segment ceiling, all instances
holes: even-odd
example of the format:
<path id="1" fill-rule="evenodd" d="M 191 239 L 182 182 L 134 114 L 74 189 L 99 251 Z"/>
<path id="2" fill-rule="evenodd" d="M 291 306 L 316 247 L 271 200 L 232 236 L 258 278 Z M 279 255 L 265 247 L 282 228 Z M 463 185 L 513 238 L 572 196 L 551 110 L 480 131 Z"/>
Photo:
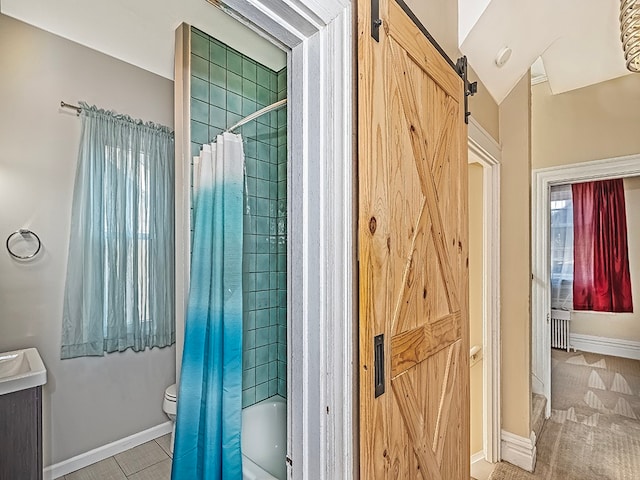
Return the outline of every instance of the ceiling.
<path id="1" fill-rule="evenodd" d="M 561 93 L 628 74 L 620 45 L 618 19 L 619 1 L 612 0 L 458 0 L 458 24 L 460 49 L 495 100 L 500 103 L 535 62 L 533 76 L 539 81 L 548 80 L 552 93 Z M 180 23 L 186 22 L 208 33 L 275 70 L 286 66 L 286 54 L 250 29 L 203 0 L 102 0 L 1 0 L 0 12 L 168 78 L 173 79 L 174 31 Z M 513 51 L 510 60 L 500 69 L 495 62 L 498 52 L 507 46 Z"/>
<path id="2" fill-rule="evenodd" d="M 463 5 L 470 0 L 459 0 L 460 9 L 459 16 L 460 33 L 469 32 L 460 45 L 460 50 L 469 58 L 469 62 L 495 100 L 500 103 L 540 56 L 542 60 L 543 70 L 537 64 L 538 76 L 544 78 L 545 74 L 554 95 L 629 74 L 626 69 L 621 45 L 618 19 L 619 11 L 619 0 L 538 0 L 534 2 L 525 0 L 481 0 L 484 10 L 475 8 L 466 13 Z M 513 51 L 510 60 L 500 69 L 495 62 L 498 51 L 508 46 Z M 478 21 L 469 28 L 475 17 Z"/>
<path id="3" fill-rule="evenodd" d="M 204 0 L 110 0 L 106 1 L 88 0 L 1 0 L 0 9 L 2 13 L 81 44 L 170 79 L 174 78 L 174 31 L 181 23 L 185 22 L 200 29 L 250 57 L 276 71 L 286 65 L 286 53 L 250 29 Z"/>

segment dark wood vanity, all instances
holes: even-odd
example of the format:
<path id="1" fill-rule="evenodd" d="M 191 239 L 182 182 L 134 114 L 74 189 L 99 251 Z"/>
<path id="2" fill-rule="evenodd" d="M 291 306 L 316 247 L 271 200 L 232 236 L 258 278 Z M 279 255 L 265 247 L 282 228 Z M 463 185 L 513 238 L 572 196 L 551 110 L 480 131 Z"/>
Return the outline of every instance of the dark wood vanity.
<path id="1" fill-rule="evenodd" d="M 42 455 L 42 387 L 38 386 L 6 394 L 0 396 L 0 480 L 41 480 L 43 476 Z"/>

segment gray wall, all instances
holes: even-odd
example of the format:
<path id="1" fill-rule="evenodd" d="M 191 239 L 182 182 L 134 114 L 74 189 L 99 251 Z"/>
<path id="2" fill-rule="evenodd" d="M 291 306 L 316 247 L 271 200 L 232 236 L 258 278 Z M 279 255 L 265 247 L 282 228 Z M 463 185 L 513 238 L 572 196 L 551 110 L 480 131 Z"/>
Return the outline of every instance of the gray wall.
<path id="1" fill-rule="evenodd" d="M 138 353 L 127 352 L 99 358 L 85 358 L 61 361 L 59 357 L 62 307 L 67 255 L 72 193 L 81 123 L 73 112 L 58 108 L 61 99 L 74 104 L 79 100 L 169 126 L 173 125 L 173 85 L 170 81 L 0 14 L 0 352 L 25 347 L 37 347 L 48 369 L 49 380 L 44 389 L 44 465 L 53 464 L 167 421 L 161 408 L 164 388 L 175 381 L 175 352 L 173 347 Z M 21 227 L 31 228 L 43 241 L 43 250 L 34 261 L 19 264 L 10 258 L 3 245 L 8 234 Z"/>

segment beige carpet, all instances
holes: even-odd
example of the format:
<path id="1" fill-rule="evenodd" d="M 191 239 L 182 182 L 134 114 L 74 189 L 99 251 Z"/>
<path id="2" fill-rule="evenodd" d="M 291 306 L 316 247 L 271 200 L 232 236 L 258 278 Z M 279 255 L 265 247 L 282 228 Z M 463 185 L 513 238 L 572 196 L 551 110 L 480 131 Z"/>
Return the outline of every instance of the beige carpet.
<path id="1" fill-rule="evenodd" d="M 640 361 L 580 352 L 574 353 L 552 350 L 552 417 L 546 421 L 537 443 L 537 460 L 535 472 L 531 474 L 507 463 L 498 464 L 489 480 L 533 480 L 537 479 L 584 480 L 640 480 Z"/>

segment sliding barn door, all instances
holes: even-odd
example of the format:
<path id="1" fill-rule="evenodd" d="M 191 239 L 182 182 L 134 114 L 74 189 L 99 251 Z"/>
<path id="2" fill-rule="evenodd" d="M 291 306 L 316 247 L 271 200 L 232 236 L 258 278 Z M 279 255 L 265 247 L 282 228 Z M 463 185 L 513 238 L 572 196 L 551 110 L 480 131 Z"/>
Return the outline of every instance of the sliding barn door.
<path id="1" fill-rule="evenodd" d="M 467 134 L 464 119 L 464 92 L 462 80 L 395 0 L 379 0 L 381 24 L 378 42 L 372 36 L 371 0 L 358 0 L 358 80 L 360 340 L 360 479 L 365 480 L 389 479 L 460 480 L 469 478 L 469 392 L 467 170 Z"/>

